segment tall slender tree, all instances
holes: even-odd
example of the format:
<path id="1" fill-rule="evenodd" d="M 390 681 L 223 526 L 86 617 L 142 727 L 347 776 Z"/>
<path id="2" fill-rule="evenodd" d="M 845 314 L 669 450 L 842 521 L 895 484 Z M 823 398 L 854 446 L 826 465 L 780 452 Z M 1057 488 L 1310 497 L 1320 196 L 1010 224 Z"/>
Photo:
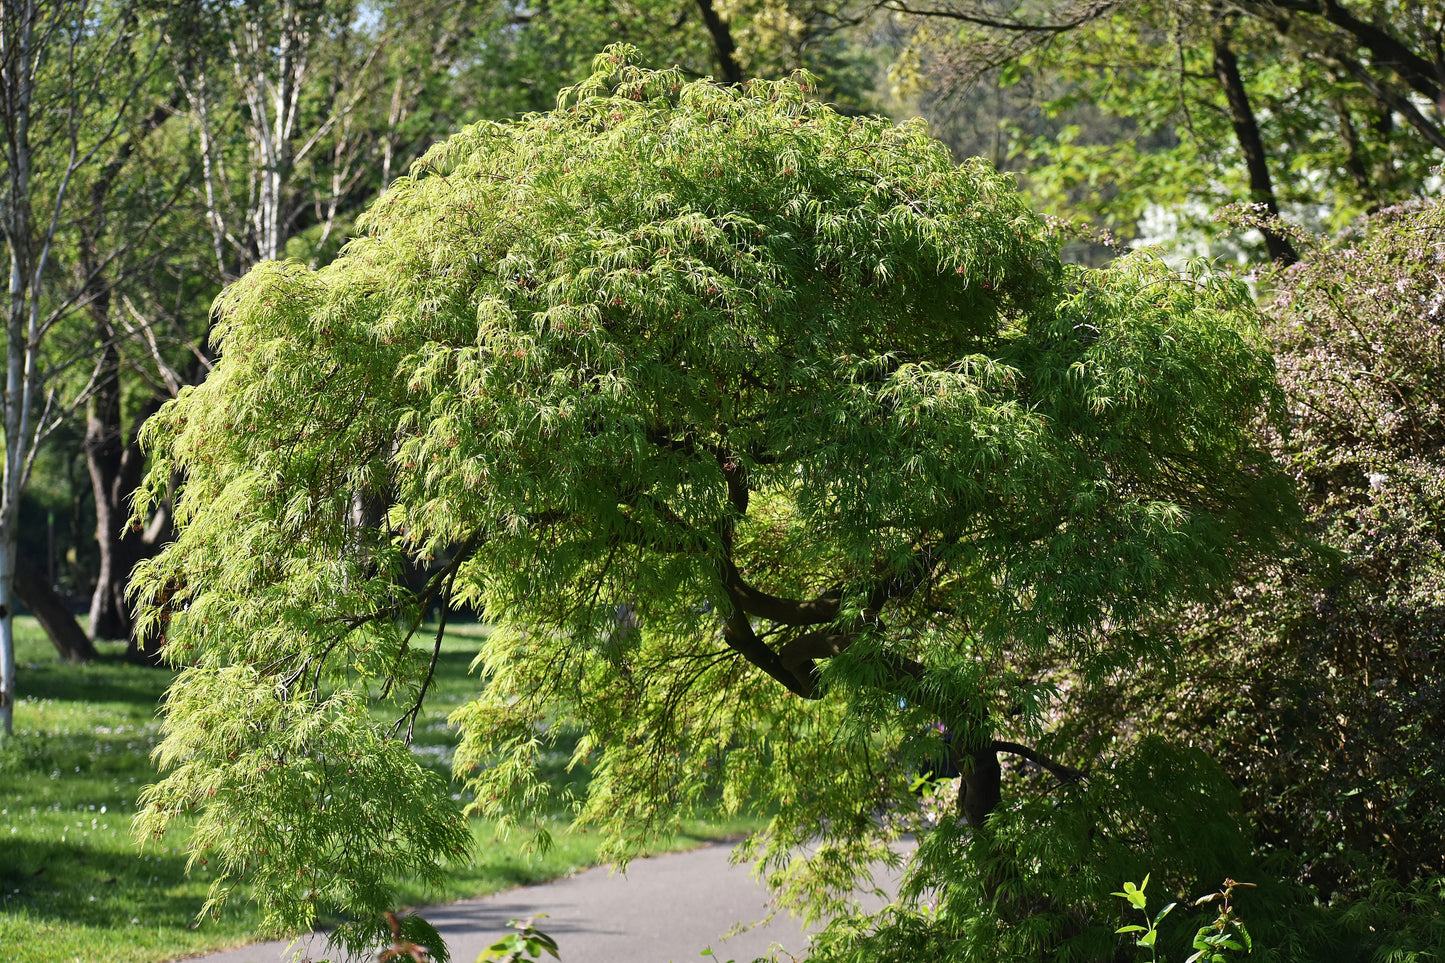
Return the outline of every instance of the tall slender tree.
<path id="1" fill-rule="evenodd" d="M 137 3 L 80 0 L 6 0 L 0 7 L 0 119 L 4 135 L 4 192 L 0 199 L 0 228 L 9 262 L 6 310 L 6 377 L 3 398 L 4 464 L 0 490 L 0 718 L 8 735 L 13 725 L 15 674 L 12 619 L 20 502 L 39 444 L 75 397 L 63 398 L 44 345 L 57 325 L 97 296 L 91 281 L 121 250 L 95 252 L 95 261 L 82 268 L 77 282 L 57 262 L 81 184 L 93 169 L 107 160 L 117 138 L 123 136 L 159 56 L 159 42 L 139 28 Z"/>

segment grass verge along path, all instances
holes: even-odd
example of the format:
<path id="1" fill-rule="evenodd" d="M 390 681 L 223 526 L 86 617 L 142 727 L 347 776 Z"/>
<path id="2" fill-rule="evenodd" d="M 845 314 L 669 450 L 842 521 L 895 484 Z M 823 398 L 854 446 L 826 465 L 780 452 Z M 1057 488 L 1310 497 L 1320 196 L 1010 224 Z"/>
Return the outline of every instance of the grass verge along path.
<path id="1" fill-rule="evenodd" d="M 205 865 L 185 873 L 184 840 L 175 834 L 140 851 L 129 833 L 138 792 L 158 776 L 148 757 L 159 736 L 158 703 L 173 673 L 126 664 L 121 643 L 99 643 L 100 659 L 84 666 L 64 664 L 31 618 L 16 619 L 18 687 L 14 738 L 0 747 L 0 944 L 8 948 L 4 959 L 22 963 L 155 963 L 258 940 L 260 916 L 246 900 L 233 899 L 220 920 L 195 920 L 213 876 Z M 473 860 L 449 867 L 442 887 L 408 889 L 402 896 L 407 904 L 446 902 L 555 878 L 596 863 L 596 839 L 556 825 L 553 847 L 544 855 L 527 854 L 519 837 L 497 840 L 492 824 L 475 819 Z M 482 627 L 463 625 L 449 629 L 437 670 L 436 688 L 417 724 L 414 751 L 424 763 L 448 775 L 454 737 L 446 725 L 447 717 L 479 684 L 467 671 Z M 745 832 L 751 824 L 696 825 L 661 848 L 686 848 L 702 839 Z M 565 771 L 565 759 L 558 758 L 548 776 L 559 783 L 582 782 L 584 774 Z"/>

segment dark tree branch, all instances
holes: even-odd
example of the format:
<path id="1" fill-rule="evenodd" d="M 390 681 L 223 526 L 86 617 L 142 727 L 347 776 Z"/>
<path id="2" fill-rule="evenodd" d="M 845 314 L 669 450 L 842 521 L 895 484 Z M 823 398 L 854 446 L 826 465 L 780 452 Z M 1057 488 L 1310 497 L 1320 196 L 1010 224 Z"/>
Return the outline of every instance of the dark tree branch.
<path id="1" fill-rule="evenodd" d="M 1001 800 L 1001 782 L 1002 774 L 996 751 L 992 744 L 985 744 L 968 752 L 962 770 L 958 794 L 959 809 L 971 827 L 982 828 L 988 815 L 995 809 Z"/>
<path id="2" fill-rule="evenodd" d="M 1383 109 L 1387 130 L 1391 111 L 1397 112 L 1434 146 L 1445 149 L 1445 134 L 1440 125 L 1427 118 L 1407 93 L 1390 82 L 1390 71 L 1402 79 L 1409 88 L 1440 106 L 1439 75 L 1428 59 L 1411 51 L 1405 42 L 1374 25 L 1361 23 L 1331 1 L 1322 5 L 1316 0 L 1276 1 L 1240 4 L 1239 8 L 1267 21 L 1306 55 L 1322 53 L 1360 83 Z M 1291 13 L 1316 15 L 1345 30 L 1343 35 L 1301 17 L 1290 17 Z M 1355 54 L 1362 45 L 1374 54 L 1374 61 L 1366 63 Z"/>
<path id="3" fill-rule="evenodd" d="M 746 515 L 748 507 L 750 489 L 746 467 L 738 454 L 720 445 L 703 445 L 697 441 L 693 430 L 689 428 L 680 439 L 656 429 L 650 429 L 646 436 L 649 442 L 668 451 L 685 453 L 713 459 L 722 472 L 727 486 L 729 499 L 739 517 Z M 760 452 L 763 457 L 759 457 L 750 452 L 751 457 L 760 464 L 767 464 L 766 453 Z"/>
<path id="4" fill-rule="evenodd" d="M 759 639 L 753 629 L 745 612 L 734 602 L 732 610 L 724 620 L 724 638 L 729 647 L 741 654 L 752 664 L 761 669 L 794 694 L 804 698 L 817 698 L 819 694 L 811 679 L 799 679 L 783 662 L 777 653 Z"/>
<path id="5" fill-rule="evenodd" d="M 744 81 L 744 74 L 736 56 L 736 44 L 728 24 L 720 17 L 711 0 L 697 0 L 699 11 L 713 43 L 726 84 L 739 87 Z"/>
<path id="6" fill-rule="evenodd" d="M 799 697 L 814 699 L 822 697 L 817 661 L 842 655 L 869 628 L 879 626 L 878 613 L 891 601 L 909 598 L 927 583 L 937 565 L 929 548 L 918 549 L 909 571 L 880 578 L 864 591 L 865 607 L 851 627 L 834 625 L 841 611 L 843 590 L 836 587 L 813 599 L 792 599 L 772 595 L 751 585 L 738 570 L 732 556 L 734 523 L 748 511 L 749 489 L 746 470 L 738 456 L 718 446 L 702 446 L 689 434 L 680 439 L 652 430 L 648 441 L 668 450 L 697 455 L 707 451 L 717 462 L 727 485 L 729 502 L 737 516 L 720 522 L 719 532 L 722 554 L 719 565 L 719 582 L 731 606 L 722 624 L 726 645 Z M 949 704 L 916 684 L 927 675 L 924 665 L 899 654 L 880 652 L 873 659 L 884 671 L 888 686 L 929 707 L 956 732 L 970 733 L 969 744 L 960 748 L 971 758 L 960 792 L 960 809 L 972 826 L 979 826 L 1001 799 L 1001 771 L 994 742 L 983 733 L 981 723 L 988 713 L 974 700 L 962 705 Z M 789 627 L 824 626 L 789 637 L 777 651 L 763 641 L 753 627 L 750 615 Z"/>
<path id="7" fill-rule="evenodd" d="M 723 559 L 721 576 L 723 587 L 735 606 L 745 613 L 785 625 L 802 626 L 825 624 L 837 619 L 842 593 L 833 589 L 814 599 L 806 600 L 789 599 L 775 596 L 757 589 L 745 581 L 730 558 Z"/>
<path id="8" fill-rule="evenodd" d="M 1361 141 L 1346 104 L 1340 96 L 1331 99 L 1331 105 L 1338 119 L 1343 140 L 1346 147 L 1345 167 L 1361 196 L 1374 199 L 1375 192 L 1370 173 L 1366 165 Z"/>
<path id="9" fill-rule="evenodd" d="M 1405 42 L 1376 24 L 1360 20 L 1336 0 L 1265 0 L 1265 2 L 1241 2 L 1240 8 L 1273 21 L 1281 32 L 1288 33 L 1291 20 L 1271 15 L 1278 10 L 1318 16 L 1347 34 L 1355 44 L 1370 51 L 1376 65 L 1392 69 L 1414 89 L 1435 104 L 1440 100 L 1439 78 L 1431 61 L 1412 50 Z"/>
<path id="10" fill-rule="evenodd" d="M 416 614 L 399 648 L 395 665 L 385 682 L 381 691 L 381 698 L 385 698 L 390 691 L 399 671 L 403 654 L 413 637 L 424 621 L 426 613 L 442 591 L 445 582 L 445 593 L 443 597 L 441 623 L 444 628 L 451 595 L 457 573 L 462 565 L 473 556 L 485 539 L 485 534 L 479 531 L 475 533 L 457 549 L 454 556 L 448 564 L 430 578 L 419 593 L 412 593 L 416 606 Z M 342 620 L 348 631 L 371 621 L 394 618 L 400 613 L 399 605 L 357 618 Z M 440 646 L 440 635 L 435 642 Z M 338 638 L 342 637 L 346 632 L 340 632 Z M 436 652 L 432 664 L 434 669 Z M 423 685 L 422 694 L 426 691 Z"/>
<path id="11" fill-rule="evenodd" d="M 1334 60 L 1362 84 L 1381 105 L 1398 113 L 1428 141 L 1439 149 L 1445 150 L 1445 131 L 1426 117 L 1406 94 L 1391 88 L 1378 77 L 1365 65 L 1352 58 L 1336 54 Z"/>
<path id="12" fill-rule="evenodd" d="M 393 728 L 393 734 L 398 731 L 403 720 L 407 723 L 404 743 L 409 746 L 413 742 L 415 721 L 422 707 L 434 675 L 451 607 L 450 603 L 457 574 L 461 565 L 462 556 L 451 565 L 441 607 L 439 622 L 427 671 L 411 708 L 398 719 Z M 420 615 L 425 616 L 425 608 Z"/>
<path id="13" fill-rule="evenodd" d="M 817 661 L 838 656 L 858 639 L 864 630 L 881 626 L 878 614 L 888 602 L 908 598 L 927 582 L 935 567 L 926 548 L 916 553 L 912 572 L 879 579 L 866 593 L 866 606 L 850 625 L 834 625 L 841 611 L 842 589 L 833 589 L 812 600 L 786 599 L 758 590 L 743 579 L 732 560 L 730 531 L 725 533 L 720 582 L 734 610 L 728 643 L 785 684 L 791 691 L 809 698 L 819 697 Z M 816 630 L 793 635 L 775 652 L 758 639 L 747 616 L 758 616 L 783 627 L 825 626 Z M 892 676 L 920 679 L 924 670 L 920 664 L 892 655 L 882 655 Z M 760 648 L 756 658 L 743 646 L 755 646 Z M 777 668 L 788 675 L 786 681 L 778 674 Z"/>
<path id="14" fill-rule="evenodd" d="M 713 454 L 723 473 L 728 492 L 729 500 L 739 517 L 745 516 L 749 505 L 750 491 L 746 469 L 736 455 L 717 449 Z"/>
<path id="15" fill-rule="evenodd" d="M 722 576 L 725 590 L 746 613 L 784 625 L 803 626 L 826 624 L 836 620 L 840 612 L 843 593 L 842 588 L 832 588 L 813 599 L 805 600 L 782 598 L 759 590 L 745 580 L 729 558 L 724 561 Z M 875 615 L 889 602 L 908 598 L 927 582 L 935 567 L 926 548 L 915 553 L 912 569 L 907 573 L 880 578 L 866 589 L 864 613 Z"/>
<path id="16" fill-rule="evenodd" d="M 857 633 L 820 629 L 793 636 L 781 646 L 779 652 L 781 661 L 795 677 L 806 683 L 810 690 L 816 689 L 818 678 L 817 660 L 835 657 L 848 648 L 858 637 Z"/>
<path id="17" fill-rule="evenodd" d="M 1005 752 L 1028 760 L 1040 766 L 1062 781 L 1073 782 L 1087 778 L 1088 772 L 1071 767 L 1045 757 L 1032 748 L 1008 741 L 995 740 L 992 744 L 992 749 L 996 752 Z"/>
<path id="18" fill-rule="evenodd" d="M 903 0 L 886 0 L 880 5 L 884 9 L 915 16 L 955 20 L 1008 33 L 1058 34 L 1072 30 L 1101 17 L 1116 5 L 1113 1 L 1089 4 L 1075 17 L 1063 22 L 1048 24 L 1037 24 L 1020 21 L 1004 20 L 969 11 L 940 8 L 921 9 L 908 6 Z"/>
<path id="19" fill-rule="evenodd" d="M 1236 59 L 1230 45 L 1231 23 L 1216 7 L 1216 22 L 1212 39 L 1215 75 L 1224 89 L 1230 109 L 1231 122 L 1245 158 L 1252 201 L 1265 207 L 1272 218 L 1278 218 L 1279 211 L 1270 175 L 1264 146 Z M 1286 237 L 1267 225 L 1261 228 L 1271 260 L 1284 265 L 1295 264 L 1300 259 Z"/>

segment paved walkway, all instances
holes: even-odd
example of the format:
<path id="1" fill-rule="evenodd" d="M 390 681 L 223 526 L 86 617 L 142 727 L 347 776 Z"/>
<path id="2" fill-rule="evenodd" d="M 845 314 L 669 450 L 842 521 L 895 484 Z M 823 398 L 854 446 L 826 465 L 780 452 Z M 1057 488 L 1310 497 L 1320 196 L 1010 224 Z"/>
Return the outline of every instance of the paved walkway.
<path id="1" fill-rule="evenodd" d="M 804 949 L 807 938 L 797 922 L 784 916 L 724 940 L 724 934 L 769 915 L 767 891 L 751 878 L 749 867 L 729 864 L 730 845 L 712 844 L 687 852 L 633 860 L 624 877 L 602 866 L 547 884 L 519 888 L 487 897 L 418 910 L 439 929 L 451 950 L 454 963 L 473 963 L 488 946 L 510 931 L 507 920 L 544 912 L 551 915 L 538 925 L 558 941 L 561 963 L 701 963 L 705 960 L 749 962 L 779 947 L 782 962 Z M 314 938 L 312 944 L 265 943 L 195 958 L 206 963 L 299 963 L 310 955 L 325 960 L 325 940 Z M 706 959 L 699 954 L 711 945 L 716 955 Z"/>

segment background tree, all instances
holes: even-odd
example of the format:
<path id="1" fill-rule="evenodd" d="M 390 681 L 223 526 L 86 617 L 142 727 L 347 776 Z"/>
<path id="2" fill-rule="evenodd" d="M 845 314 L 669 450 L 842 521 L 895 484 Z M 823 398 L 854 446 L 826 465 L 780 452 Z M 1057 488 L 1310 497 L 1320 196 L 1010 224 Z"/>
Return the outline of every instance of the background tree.
<path id="1" fill-rule="evenodd" d="M 7 734 L 11 731 L 15 682 L 12 624 L 21 498 L 41 442 L 76 396 L 64 397 L 54 358 L 46 353 L 46 341 L 75 311 L 85 308 L 96 295 L 90 280 L 125 248 L 91 252 L 95 261 L 79 260 L 79 282 L 67 283 L 65 267 L 56 262 L 76 213 L 80 183 L 103 162 L 126 128 L 155 62 L 157 46 L 138 28 L 135 9 L 129 5 L 97 6 L 81 1 L 44 4 L 24 1 L 0 7 L 0 119 L 5 132 L 5 191 L 0 203 L 0 223 L 10 267 L 6 306 L 6 380 L 3 401 L 5 460 L 0 495 L 0 716 Z"/>
<path id="2" fill-rule="evenodd" d="M 147 22 L 166 37 L 172 57 L 152 103 L 132 137 L 120 143 L 90 191 L 93 215 L 79 235 L 83 251 L 96 246 L 94 238 L 136 231 L 135 221 L 170 211 L 166 230 L 148 232 L 156 240 L 133 252 L 124 277 L 117 271 L 91 278 L 94 342 L 75 347 L 79 357 L 98 354 L 85 440 L 94 503 L 99 560 L 89 612 L 92 637 L 127 639 L 131 659 L 155 661 L 155 648 L 143 651 L 125 590 L 135 562 L 156 552 L 170 534 L 166 503 L 141 527 L 122 524 L 145 463 L 137 438 L 144 420 L 183 385 L 204 379 L 211 363 L 204 349 L 213 294 L 260 259 L 293 256 L 317 264 L 332 257 L 347 237 L 359 205 L 439 133 L 430 124 L 450 125 L 438 81 L 466 54 L 478 5 L 401 3 L 379 6 L 362 18 L 354 4 L 235 4 L 177 3 L 155 13 Z M 191 238 L 209 237 L 209 251 L 198 250 Z"/>
<path id="3" fill-rule="evenodd" d="M 181 90 L 162 60 L 137 94 L 134 118 L 108 147 L 106 157 L 79 184 L 86 202 L 65 239 L 74 244 L 76 281 L 84 286 L 84 313 L 90 327 L 76 330 L 65 345 L 69 354 L 89 366 L 82 447 L 92 487 L 98 567 L 89 607 L 89 637 L 130 639 L 131 617 L 124 590 L 131 567 L 169 537 L 169 515 L 165 506 L 143 525 L 128 525 L 130 493 L 139 485 L 144 462 L 137 440 L 139 426 L 181 382 L 176 368 L 193 359 L 162 347 L 158 338 L 175 339 L 187 326 L 159 326 L 150 307 L 162 297 L 181 298 L 176 314 L 189 309 L 204 318 L 195 295 L 205 288 L 193 278 L 160 288 L 166 260 L 176 258 L 189 223 L 184 197 L 196 171 L 165 142 L 174 137 Z M 153 22 L 141 25 L 154 44 L 166 42 Z M 194 352 L 196 322 L 190 322 Z M 132 645 L 132 658 L 139 657 L 139 647 Z"/>
<path id="4" fill-rule="evenodd" d="M 988 866 L 989 889 L 1016 916 L 1031 912 L 1013 893 L 1030 872 L 988 828 L 1003 795 L 1000 753 L 1033 761 L 1064 782 L 1080 773 L 1024 744 L 1039 733 L 1048 686 L 1011 668 L 1016 651 L 1049 649 L 1092 676 L 1159 652 L 1157 641 L 1115 631 L 1182 597 L 1207 597 L 1245 556 L 1273 547 L 1294 518 L 1288 483 L 1240 422 L 1269 412 L 1274 382 L 1242 287 L 1205 275 L 1183 280 L 1144 257 L 1099 272 L 1068 268 L 1008 180 L 978 162 L 959 167 L 917 126 L 847 118 L 809 99 L 811 77 L 729 89 L 639 68 L 618 47 L 553 111 L 513 124 L 475 124 L 434 149 L 374 205 L 344 254 L 322 270 L 265 262 L 218 302 L 220 360 L 210 377 L 151 419 L 155 464 L 137 507 L 145 512 L 181 473 L 178 540 L 136 576 L 181 675 L 168 697 L 163 782 L 147 791 L 141 833 L 161 832 L 179 812 L 198 813 L 193 845 L 226 871 L 213 906 L 244 867 L 279 926 L 305 926 L 327 907 L 376 920 L 390 871 L 432 872 L 461 845 L 457 812 L 404 749 L 436 655 L 413 634 L 432 602 L 481 604 L 499 628 L 480 654 L 485 688 L 457 717 L 480 811 L 525 822 L 538 793 L 537 754 L 571 728 L 594 775 L 576 817 L 603 828 L 620 858 L 697 806 L 776 808 L 758 852 L 799 906 L 835 907 L 892 833 L 870 815 L 908 797 L 908 769 L 946 750 L 932 724 L 944 723 L 963 774 L 955 809 L 968 825 L 968 858 L 945 861 L 952 880 Z M 425 589 L 407 590 L 401 574 L 419 559 L 439 566 Z M 394 716 L 378 724 L 364 700 L 379 690 Z M 616 610 L 634 609 L 641 631 L 619 631 Z M 792 850 L 812 839 L 814 856 L 792 865 Z"/>
<path id="5" fill-rule="evenodd" d="M 1286 209 L 1338 229 L 1360 213 L 1416 195 L 1445 142 L 1439 110 L 1440 37 L 1445 8 L 1438 3 L 1288 1 L 1197 4 L 1135 0 L 1126 3 L 1056 2 L 1019 5 L 988 2 L 900 3 L 882 5 L 921 25 L 917 55 L 934 89 L 955 91 L 954 98 L 976 96 L 976 83 L 1023 91 L 1036 107 L 1004 118 L 1030 191 L 1062 214 L 1093 213 L 1125 238 L 1135 236 L 1144 217 L 1168 220 L 1142 228 L 1156 237 L 1172 228 L 1217 235 L 1208 218 L 1222 205 L 1248 200 L 1270 211 Z M 1263 231 L 1269 258 L 1293 260 L 1286 237 Z"/>

